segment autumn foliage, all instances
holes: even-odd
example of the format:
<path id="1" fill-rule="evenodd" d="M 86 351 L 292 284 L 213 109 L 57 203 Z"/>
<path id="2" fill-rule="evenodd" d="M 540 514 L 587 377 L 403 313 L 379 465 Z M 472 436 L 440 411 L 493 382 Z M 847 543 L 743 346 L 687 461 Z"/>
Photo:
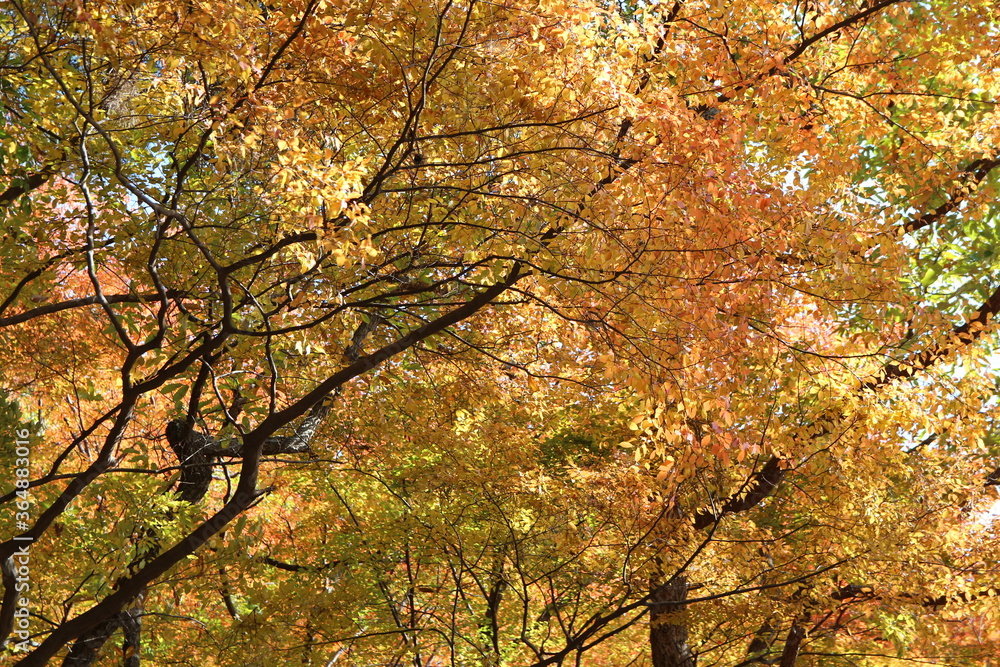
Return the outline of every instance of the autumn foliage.
<path id="1" fill-rule="evenodd" d="M 1000 25 L 992 2 L 779 2 L 526 0 L 421 2 L 0 0 L 0 358 L 0 539 L 4 664 L 122 665 L 721 666 L 996 664 L 999 578 L 992 471 L 1000 464 L 994 317 L 1000 309 L 997 214 Z M 14 445 L 20 431 L 30 433 L 30 465 Z"/>

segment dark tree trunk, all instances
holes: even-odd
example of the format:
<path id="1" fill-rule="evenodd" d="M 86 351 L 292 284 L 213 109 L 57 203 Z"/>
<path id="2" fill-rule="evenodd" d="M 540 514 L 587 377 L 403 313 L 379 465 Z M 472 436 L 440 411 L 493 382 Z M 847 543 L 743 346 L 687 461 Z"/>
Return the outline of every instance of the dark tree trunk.
<path id="1" fill-rule="evenodd" d="M 88 667 L 96 661 L 104 644 L 118 629 L 120 625 L 119 615 L 106 620 L 89 632 L 79 638 L 73 645 L 62 663 L 63 667 Z"/>
<path id="2" fill-rule="evenodd" d="M 653 667 L 696 667 L 696 657 L 692 654 L 688 645 L 688 628 L 683 613 L 686 609 L 685 601 L 687 597 L 688 587 L 687 577 L 678 576 L 665 585 L 659 586 L 653 581 L 653 594 L 651 600 L 652 605 L 650 615 L 650 641 Z"/>
<path id="3" fill-rule="evenodd" d="M 136 598 L 136 602 L 118 615 L 124 636 L 122 645 L 123 661 L 123 667 L 140 667 L 142 618 L 144 609 L 145 593 Z"/>
<path id="4" fill-rule="evenodd" d="M 802 641 L 805 636 L 805 629 L 796 623 L 791 626 L 789 631 L 779 665 L 779 667 L 794 667 L 798 656 Z"/>

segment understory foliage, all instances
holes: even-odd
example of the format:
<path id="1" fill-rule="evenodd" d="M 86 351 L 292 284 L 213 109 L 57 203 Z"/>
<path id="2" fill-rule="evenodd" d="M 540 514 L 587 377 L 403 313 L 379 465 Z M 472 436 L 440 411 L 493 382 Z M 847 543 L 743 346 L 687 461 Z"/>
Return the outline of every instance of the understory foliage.
<path id="1" fill-rule="evenodd" d="M 0 0 L 0 428 L 0 553 L 5 665 L 639 666 L 990 665 L 1000 653 L 998 545 L 991 472 L 1000 464 L 994 317 L 1000 307 L 998 206 L 1000 27 L 993 2 L 872 0 L 775 2 L 546 0 L 294 1 Z"/>

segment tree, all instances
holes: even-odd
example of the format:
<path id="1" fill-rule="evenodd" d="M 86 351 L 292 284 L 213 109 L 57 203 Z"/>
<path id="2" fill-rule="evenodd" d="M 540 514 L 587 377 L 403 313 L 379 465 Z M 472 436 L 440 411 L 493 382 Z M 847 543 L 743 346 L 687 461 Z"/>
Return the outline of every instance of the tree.
<path id="1" fill-rule="evenodd" d="M 5 585 L 0 624 L 21 665 L 138 663 L 142 657 L 198 664 L 337 664 L 623 664 L 649 656 L 655 666 L 793 664 L 840 659 L 890 665 L 894 656 L 981 665 L 996 640 L 952 619 L 990 619 L 996 553 L 982 484 L 994 466 L 992 320 L 1000 306 L 995 275 L 996 26 L 989 3 L 880 2 L 619 4 L 584 1 L 480 3 L 74 3 L 9 0 L 4 4 L 0 205 L 4 387 L 10 401 L 38 407 L 38 426 L 11 407 L 8 423 L 33 434 L 30 478 L 2 498 L 10 509 L 35 504 L 0 546 Z M 31 542 L 31 635 L 16 634 L 18 555 Z"/>

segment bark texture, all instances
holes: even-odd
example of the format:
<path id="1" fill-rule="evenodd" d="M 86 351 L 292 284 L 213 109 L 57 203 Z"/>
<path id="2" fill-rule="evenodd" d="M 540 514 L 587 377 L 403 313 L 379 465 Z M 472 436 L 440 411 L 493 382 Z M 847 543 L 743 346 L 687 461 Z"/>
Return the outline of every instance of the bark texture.
<path id="1" fill-rule="evenodd" d="M 653 667 L 696 667 L 696 658 L 692 653 L 688 644 L 688 630 L 684 616 L 688 589 L 687 578 L 679 575 L 664 585 L 658 586 L 654 579 L 650 618 L 650 641 Z"/>

